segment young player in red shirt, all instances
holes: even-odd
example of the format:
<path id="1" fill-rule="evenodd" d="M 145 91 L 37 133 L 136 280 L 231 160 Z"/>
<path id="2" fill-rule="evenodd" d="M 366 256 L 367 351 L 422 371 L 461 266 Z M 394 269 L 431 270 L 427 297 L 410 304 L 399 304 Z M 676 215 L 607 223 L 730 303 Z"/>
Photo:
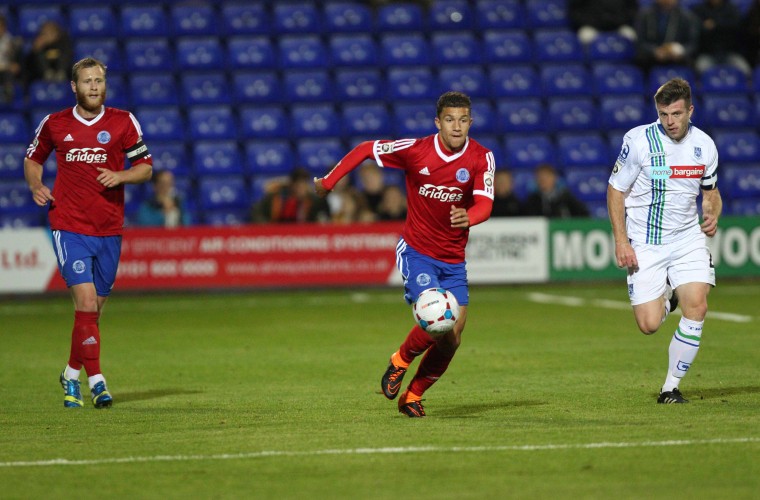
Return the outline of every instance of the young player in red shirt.
<path id="1" fill-rule="evenodd" d="M 405 170 L 408 211 L 405 226 L 397 248 L 397 264 L 404 280 L 406 301 L 412 305 L 423 290 L 430 288 L 443 288 L 453 293 L 460 305 L 460 315 L 452 331 L 436 340 L 418 325 L 411 330 L 397 352 L 393 354 L 381 382 L 384 395 L 391 400 L 396 398 L 405 372 L 416 356 L 425 353 L 414 377 L 398 402 L 399 411 L 410 417 L 425 417 L 425 412 L 421 400 L 424 392 L 444 373 L 460 344 L 467 317 L 468 287 L 464 256 L 470 227 L 489 219 L 493 202 L 493 179 L 495 167 L 493 153 L 467 136 L 472 122 L 470 98 L 459 92 L 447 92 L 438 99 L 435 121 L 439 133 L 424 138 L 412 139 L 367 141 L 360 144 L 350 152 L 323 178 L 315 179 L 315 190 L 324 197 L 340 179 L 367 159 L 373 159 L 379 166 Z"/>
<path id="2" fill-rule="evenodd" d="M 75 63 L 72 69 L 71 87 L 76 96 L 76 106 L 47 116 L 40 123 L 24 159 L 24 172 L 34 200 L 40 206 L 50 204 L 48 213 L 59 270 L 72 294 L 75 310 L 69 361 L 59 379 L 65 392 L 64 407 L 79 408 L 83 406 L 79 379 L 80 369 L 85 368 L 95 408 L 111 407 L 113 400 L 100 369 L 100 342 L 99 317 L 115 280 L 120 253 L 124 214 L 124 183 L 146 183 L 152 176 L 152 158 L 143 140 L 140 125 L 130 112 L 104 106 L 106 95 L 106 66 L 94 58 L 86 58 Z M 42 181 L 43 165 L 52 150 L 56 150 L 57 174 L 52 192 Z M 124 170 L 125 158 L 130 160 L 131 168 Z"/>

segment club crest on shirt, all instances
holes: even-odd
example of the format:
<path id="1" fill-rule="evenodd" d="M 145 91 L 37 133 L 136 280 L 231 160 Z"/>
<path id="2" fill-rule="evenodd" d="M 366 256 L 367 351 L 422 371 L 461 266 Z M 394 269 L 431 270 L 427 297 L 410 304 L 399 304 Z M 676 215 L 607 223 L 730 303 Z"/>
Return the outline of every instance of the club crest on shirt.
<path id="1" fill-rule="evenodd" d="M 470 175 L 467 169 L 463 168 L 461 168 L 457 170 L 456 174 L 456 178 L 460 183 L 464 183 L 468 181 L 470 179 Z"/>
<path id="2" fill-rule="evenodd" d="M 420 286 L 425 286 L 429 285 L 431 281 L 431 276 L 426 273 L 420 273 L 416 278 L 416 283 Z"/>
<path id="3" fill-rule="evenodd" d="M 97 136 L 97 138 L 98 142 L 102 144 L 106 144 L 110 142 L 111 138 L 110 132 L 106 131 L 100 131 Z"/>
<path id="4" fill-rule="evenodd" d="M 702 152 L 701 147 L 694 147 L 694 155 L 696 159 L 701 159 L 702 155 Z"/>

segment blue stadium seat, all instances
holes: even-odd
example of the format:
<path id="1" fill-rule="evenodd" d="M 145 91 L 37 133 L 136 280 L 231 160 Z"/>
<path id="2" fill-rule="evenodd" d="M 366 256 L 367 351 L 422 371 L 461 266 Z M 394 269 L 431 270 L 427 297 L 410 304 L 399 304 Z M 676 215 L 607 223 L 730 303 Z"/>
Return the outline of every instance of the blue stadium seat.
<path id="1" fill-rule="evenodd" d="M 153 160 L 154 169 L 158 171 L 166 170 L 170 171 L 177 177 L 181 177 L 188 176 L 191 172 L 189 158 L 185 147 L 185 143 L 181 141 L 156 141 L 147 143 L 150 152 Z"/>
<path id="2" fill-rule="evenodd" d="M 347 152 L 339 139 L 325 138 L 327 139 L 303 139 L 298 141 L 296 148 L 300 165 L 304 166 L 316 175 L 323 175 L 335 166 Z"/>
<path id="3" fill-rule="evenodd" d="M 223 32 L 230 36 L 239 35 L 266 35 L 271 33 L 272 28 L 272 24 L 268 9 L 261 3 L 231 3 L 227 2 L 222 4 L 220 16 L 222 28 Z"/>
<path id="4" fill-rule="evenodd" d="M 6 101 L 0 99 L 0 112 L 15 111 L 26 111 L 25 91 L 20 82 L 9 82 L 10 83 L 6 88 L 10 88 L 10 99 Z"/>
<path id="5" fill-rule="evenodd" d="M 437 132 L 434 121 L 435 115 L 435 110 L 434 105 L 419 103 L 407 103 L 395 104 L 392 104 L 392 122 L 395 126 L 395 138 L 418 138 L 430 135 Z"/>
<path id="6" fill-rule="evenodd" d="M 253 140 L 247 142 L 245 146 L 245 155 L 248 172 L 255 175 L 270 174 L 287 174 L 292 171 L 295 166 L 295 155 L 289 143 L 283 140 L 271 140 L 269 141 Z"/>
<path id="7" fill-rule="evenodd" d="M 324 7 L 324 18 L 326 26 L 326 32 L 331 33 L 346 33 L 350 32 L 367 33 L 371 33 L 374 28 L 374 20 L 373 13 L 369 6 L 359 3 L 339 0 L 327 2 Z"/>
<path id="8" fill-rule="evenodd" d="M 387 86 L 388 88 L 388 97 L 394 100 L 402 99 L 405 100 L 421 100 L 437 98 L 439 91 L 438 81 L 434 76 L 432 70 L 425 66 L 416 68 L 398 67 L 389 69 Z"/>
<path id="9" fill-rule="evenodd" d="M 267 106 L 255 105 L 253 106 L 243 106 L 240 110 L 240 126 L 242 137 L 249 139 L 274 138 L 288 139 L 290 135 L 290 120 L 288 115 L 281 106 Z"/>
<path id="10" fill-rule="evenodd" d="M 721 172 L 719 175 L 719 185 L 721 189 L 721 193 L 730 200 L 743 200 L 750 199 L 755 201 L 755 204 L 760 203 L 760 165 L 732 164 L 721 165 Z M 751 215 L 757 216 L 760 211 Z"/>
<path id="11" fill-rule="evenodd" d="M 487 30 L 522 29 L 527 28 L 526 21 L 526 14 L 520 0 L 480 0 L 476 6 L 476 11 L 475 15 L 477 27 L 481 30 Z"/>
<path id="12" fill-rule="evenodd" d="M 111 37 L 115 35 L 114 28 L 117 24 L 116 18 L 111 7 L 98 5 L 94 6 L 77 5 L 70 8 L 69 19 L 69 32 L 75 41 L 82 38 L 103 37 Z"/>
<path id="13" fill-rule="evenodd" d="M 673 65 L 671 66 L 655 66 L 650 70 L 648 80 L 648 89 L 650 95 L 654 95 L 659 88 L 662 85 L 673 78 L 678 77 L 685 79 L 693 85 L 692 90 L 694 92 L 698 89 L 694 88 L 693 83 L 697 81 L 694 71 L 687 66 Z"/>
<path id="14" fill-rule="evenodd" d="M 184 73 L 180 78 L 183 97 L 183 102 L 188 105 L 205 104 L 230 104 L 232 95 L 226 76 L 220 72 L 204 72 L 202 73 Z"/>
<path id="15" fill-rule="evenodd" d="M 340 101 L 353 100 L 370 101 L 383 99 L 386 94 L 386 83 L 379 69 L 371 69 L 338 69 L 335 73 L 335 85 L 337 93 L 337 97 Z"/>
<path id="16" fill-rule="evenodd" d="M 29 144 L 32 138 L 30 129 L 26 119 L 22 113 L 0 113 L 0 143 L 20 143 Z M 19 154 L 23 156 L 26 151 L 19 151 Z"/>
<path id="17" fill-rule="evenodd" d="M 549 136 L 544 134 L 524 135 L 516 135 L 508 135 L 505 141 L 504 149 L 507 167 L 513 169 L 531 169 L 542 163 L 555 164 L 555 148 L 553 142 Z"/>
<path id="18" fill-rule="evenodd" d="M 0 183 L 0 212 L 5 213 L 12 212 L 16 213 L 34 211 L 44 211 L 45 209 L 36 205 L 31 195 L 29 188 L 25 181 L 21 180 L 17 181 L 9 181 Z"/>
<path id="19" fill-rule="evenodd" d="M 235 36 L 229 38 L 227 42 L 229 66 L 233 69 L 276 69 L 278 65 L 277 50 L 268 37 L 262 36 Z"/>
<path id="20" fill-rule="evenodd" d="M 12 34 L 21 36 L 27 40 L 32 40 L 37 34 L 41 25 L 47 21 L 52 21 L 56 22 L 68 32 L 68 25 L 59 5 L 39 5 L 35 6 L 27 5 L 22 5 L 18 7 L 17 26 L 7 26 Z"/>
<path id="21" fill-rule="evenodd" d="M 565 28 L 569 27 L 569 20 L 565 0 L 527 0 L 526 5 L 527 18 L 529 26 L 534 29 L 549 28 Z"/>
<path id="22" fill-rule="evenodd" d="M 749 130 L 744 131 L 718 131 L 713 133 L 713 138 L 715 142 L 719 153 L 719 157 L 722 162 L 733 163 L 756 163 L 760 162 L 760 138 L 755 131 Z"/>
<path id="23" fill-rule="evenodd" d="M 250 217 L 248 208 L 233 208 L 231 209 L 203 210 L 201 220 L 206 225 L 216 227 L 221 227 L 240 226 L 246 224 L 249 220 Z"/>
<path id="24" fill-rule="evenodd" d="M 9 179 L 24 180 L 23 162 L 24 156 L 28 143 L 19 142 L 17 143 L 4 143 L 0 144 L 0 179 Z"/>
<path id="25" fill-rule="evenodd" d="M 706 123 L 706 127 L 711 127 L 723 130 L 730 129 L 755 127 L 756 123 L 755 109 L 753 109 L 752 102 L 746 93 L 740 94 L 707 94 L 703 97 L 702 102 L 704 111 L 697 112 L 693 119 L 697 124 Z"/>
<path id="26" fill-rule="evenodd" d="M 237 136 L 237 128 L 234 115 L 231 106 L 217 105 L 215 106 L 200 106 L 191 108 L 188 113 L 189 133 L 191 139 L 197 140 L 235 139 Z"/>
<path id="27" fill-rule="evenodd" d="M 760 214 L 760 197 L 756 197 L 754 198 L 731 200 L 728 206 L 728 211 L 730 215 L 749 217 L 756 217 L 759 212 Z"/>
<path id="28" fill-rule="evenodd" d="M 425 27 L 422 9 L 420 5 L 412 3 L 392 3 L 379 7 L 376 18 L 377 20 L 377 28 L 380 33 L 384 33 L 392 31 L 409 32 L 421 32 Z"/>
<path id="29" fill-rule="evenodd" d="M 30 107 L 47 109 L 49 113 L 57 111 L 63 107 L 67 107 L 73 103 L 71 86 L 70 82 L 60 82 L 41 80 L 37 80 L 30 83 L 28 93 Z"/>
<path id="30" fill-rule="evenodd" d="M 737 67 L 730 65 L 716 65 L 704 70 L 700 76 L 701 90 L 703 94 L 720 93 L 731 93 L 733 94 L 749 92 L 750 88 L 749 82 L 747 76 Z"/>
<path id="31" fill-rule="evenodd" d="M 540 99 L 534 98 L 524 98 L 522 99 L 511 99 L 501 100 L 497 102 L 497 106 L 500 130 L 505 133 L 546 132 L 546 110 Z"/>
<path id="32" fill-rule="evenodd" d="M 633 61 L 635 54 L 635 46 L 633 41 L 615 32 L 600 32 L 598 36 L 588 45 L 587 50 L 588 60 L 592 62 L 603 62 L 601 61 L 626 63 Z"/>
<path id="33" fill-rule="evenodd" d="M 429 29 L 432 31 L 455 30 L 469 30 L 473 28 L 474 24 L 474 15 L 469 6 L 467 0 L 438 0 L 430 4 L 428 15 L 429 21 Z"/>
<path id="34" fill-rule="evenodd" d="M 134 113 L 140 124 L 146 141 L 148 143 L 160 141 L 179 141 L 185 139 L 185 127 L 184 122 L 177 107 L 171 106 L 148 106 L 144 107 L 136 108 Z"/>
<path id="35" fill-rule="evenodd" d="M 131 109 L 132 103 L 130 93 L 123 74 L 118 73 L 116 74 L 107 75 L 107 94 L 106 105 L 108 106 L 125 109 Z"/>
<path id="36" fill-rule="evenodd" d="M 492 64 L 507 63 L 511 64 L 518 63 L 532 63 L 534 55 L 533 43 L 527 33 L 521 30 L 513 30 L 511 31 L 486 31 L 483 37 L 484 41 L 483 51 L 485 61 Z"/>
<path id="37" fill-rule="evenodd" d="M 198 183 L 199 185 L 200 207 L 204 210 L 211 210 L 231 208 L 245 209 L 249 208 L 249 200 L 248 189 L 243 175 L 229 175 L 220 177 L 209 176 L 200 178 Z"/>
<path id="38" fill-rule="evenodd" d="M 140 37 L 165 36 L 169 35 L 168 31 L 169 23 L 162 4 L 152 4 L 150 5 L 124 5 L 121 10 L 121 34 L 125 39 L 138 41 Z"/>
<path id="39" fill-rule="evenodd" d="M 282 83 L 276 72 L 272 71 L 236 71 L 232 73 L 233 80 L 234 96 L 235 101 L 242 104 L 255 102 L 264 103 L 268 103 L 279 102 L 283 97 Z"/>
<path id="40" fill-rule="evenodd" d="M 490 85 L 487 77 L 481 66 L 457 66 L 455 67 L 442 67 L 439 72 L 439 79 L 441 92 L 450 90 L 464 92 L 472 98 L 486 98 L 490 96 Z"/>
<path id="41" fill-rule="evenodd" d="M 107 67 L 107 72 L 109 76 L 116 72 L 124 71 L 125 65 L 121 54 L 120 41 L 115 37 L 92 39 L 88 38 L 76 40 L 74 44 L 74 61 L 79 60 L 85 57 L 93 57 L 103 62 Z M 108 29 L 113 29 L 110 25 Z"/>
<path id="42" fill-rule="evenodd" d="M 129 85 L 133 106 L 153 106 L 176 105 L 179 103 L 179 91 L 174 77 L 172 73 L 136 73 L 131 76 Z"/>
<path id="43" fill-rule="evenodd" d="M 533 37 L 536 61 L 541 63 L 550 62 L 583 62 L 585 58 L 584 51 L 578 40 L 576 33 L 568 29 L 542 29 L 534 31 Z"/>
<path id="44" fill-rule="evenodd" d="M 480 143 L 487 136 L 498 132 L 498 120 L 495 107 L 491 105 L 489 101 L 484 99 L 477 99 L 472 104 L 471 114 L 473 121 L 470 132 Z"/>
<path id="45" fill-rule="evenodd" d="M 182 70 L 223 70 L 226 66 L 225 51 L 218 37 L 181 37 L 176 40 L 176 52 L 179 68 Z"/>
<path id="46" fill-rule="evenodd" d="M 505 65 L 501 66 L 490 66 L 489 73 L 489 79 L 493 97 L 497 98 L 508 98 L 539 97 L 542 92 L 541 85 L 538 73 L 532 65 Z"/>
<path id="47" fill-rule="evenodd" d="M 318 36 L 314 35 L 289 35 L 279 38 L 278 43 L 280 68 L 284 69 L 305 68 L 325 68 L 328 64 L 328 55 L 327 50 Z"/>
<path id="48" fill-rule="evenodd" d="M 207 176 L 212 175 L 217 176 L 234 174 L 235 175 L 243 174 L 244 171 L 242 158 L 236 141 L 228 140 L 221 140 L 217 141 L 199 141 L 194 143 L 192 147 L 192 152 L 193 162 L 196 174 L 200 176 Z"/>
<path id="49" fill-rule="evenodd" d="M 560 134 L 557 138 L 556 144 L 559 158 L 558 161 L 562 167 L 567 168 L 607 167 L 611 165 L 610 160 L 610 154 L 606 140 L 597 132 L 588 132 L 586 133 L 578 133 Z"/>
<path id="50" fill-rule="evenodd" d="M 293 70 L 285 73 L 283 80 L 284 90 L 286 100 L 290 102 L 305 102 L 328 101 L 333 99 L 334 86 L 330 75 L 327 71 L 315 69 L 311 70 Z"/>
<path id="51" fill-rule="evenodd" d="M 642 71 L 637 66 L 625 64 L 607 64 L 602 63 L 593 65 L 592 72 L 595 92 L 599 95 L 618 94 L 627 94 L 625 95 L 637 94 L 644 95 L 644 77 Z"/>
<path id="52" fill-rule="evenodd" d="M 382 60 L 387 66 L 400 65 L 414 65 L 418 66 L 427 65 L 430 61 L 430 51 L 429 46 L 424 36 L 420 33 L 408 34 L 404 34 L 386 33 L 381 36 L 381 46 Z"/>
<path id="53" fill-rule="evenodd" d="M 591 98 L 575 97 L 577 98 L 555 98 L 550 100 L 548 104 L 548 118 L 551 129 L 556 132 L 573 131 L 583 131 L 596 129 L 597 125 L 596 118 L 598 115 L 598 110 Z"/>
<path id="54" fill-rule="evenodd" d="M 174 70 L 174 55 L 167 38 L 159 38 L 143 39 L 139 37 L 135 39 L 127 39 L 125 43 L 125 58 L 127 62 L 127 68 L 131 71 L 160 71 L 165 72 Z"/>
<path id="55" fill-rule="evenodd" d="M 617 129 L 628 130 L 639 125 L 652 122 L 657 118 L 655 106 L 651 101 L 647 100 L 640 94 L 635 95 L 621 95 L 605 96 L 600 99 L 600 105 L 601 125 L 604 130 Z"/>
<path id="56" fill-rule="evenodd" d="M 476 64 L 481 62 L 481 55 L 482 49 L 479 42 L 473 33 L 467 32 L 458 32 L 456 33 L 433 33 L 431 37 L 431 44 L 432 54 L 435 62 L 442 65 L 451 64 L 455 65 L 466 64 Z"/>
<path id="57" fill-rule="evenodd" d="M 331 58 L 334 65 L 339 67 L 344 66 L 356 67 L 357 66 L 375 66 L 378 61 L 378 51 L 374 41 L 370 35 L 366 34 L 345 34 L 341 35 L 335 35 L 331 37 L 329 42 Z"/>
<path id="58" fill-rule="evenodd" d="M 291 113 L 291 122 L 293 125 L 293 138 L 326 137 L 339 134 L 340 129 L 340 124 L 337 112 L 332 104 L 301 104 L 292 106 Z"/>
<path id="59" fill-rule="evenodd" d="M 502 138 L 495 134 L 490 134 L 483 132 L 475 131 L 476 136 L 471 136 L 475 141 L 490 150 L 494 157 L 497 169 L 502 167 L 505 163 L 505 159 L 503 151 Z M 477 121 L 473 125 L 473 129 L 480 120 L 481 113 L 473 111 L 473 115 Z"/>
<path id="60" fill-rule="evenodd" d="M 585 202 L 600 201 L 606 200 L 607 188 L 611 170 L 609 167 L 589 168 L 568 168 L 565 172 L 565 180 L 568 187 L 580 200 Z"/>
<path id="61" fill-rule="evenodd" d="M 384 103 L 352 103 L 354 104 L 344 104 L 340 121 L 343 125 L 343 133 L 345 137 L 356 136 L 369 136 L 377 138 L 383 138 L 392 136 L 392 131 L 390 114 Z"/>
<path id="62" fill-rule="evenodd" d="M 590 74 L 583 64 L 576 63 L 562 64 L 555 63 L 542 66 L 540 73 L 543 92 L 546 97 L 561 96 L 590 96 L 593 92 L 592 80 Z"/>
<path id="63" fill-rule="evenodd" d="M 170 7 L 171 23 L 174 36 L 211 36 L 220 34 L 220 24 L 215 11 L 211 4 L 199 3 L 191 3 L 185 4 L 181 3 Z"/>
<path id="64" fill-rule="evenodd" d="M 273 24 L 276 31 L 281 34 L 302 33 L 313 33 L 318 34 L 322 32 L 323 27 L 322 16 L 315 3 L 307 1 L 302 2 L 286 3 L 284 2 L 276 3 L 273 8 Z"/>

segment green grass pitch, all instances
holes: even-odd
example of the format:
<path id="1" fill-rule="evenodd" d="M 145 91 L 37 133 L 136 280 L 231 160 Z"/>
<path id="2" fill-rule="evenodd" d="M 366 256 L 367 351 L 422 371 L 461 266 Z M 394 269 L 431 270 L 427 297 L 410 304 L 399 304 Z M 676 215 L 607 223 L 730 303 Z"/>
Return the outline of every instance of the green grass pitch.
<path id="1" fill-rule="evenodd" d="M 427 419 L 408 419 L 380 394 L 379 380 L 388 360 L 413 323 L 399 289 L 286 291 L 205 294 L 131 295 L 115 292 L 101 320 L 104 372 L 116 402 L 112 409 L 96 411 L 86 397 L 84 410 L 64 410 L 58 376 L 66 361 L 73 313 L 70 299 L 64 296 L 0 300 L 0 496 L 4 498 L 271 498 L 434 499 L 549 498 L 757 498 L 760 493 L 760 342 L 759 282 L 723 282 L 712 292 L 701 352 L 681 387 L 690 405 L 656 405 L 655 400 L 667 366 L 667 346 L 679 319 L 672 315 L 658 334 L 648 337 L 637 332 L 623 283 L 472 287 L 468 323 L 462 346 L 444 377 L 425 395 Z"/>

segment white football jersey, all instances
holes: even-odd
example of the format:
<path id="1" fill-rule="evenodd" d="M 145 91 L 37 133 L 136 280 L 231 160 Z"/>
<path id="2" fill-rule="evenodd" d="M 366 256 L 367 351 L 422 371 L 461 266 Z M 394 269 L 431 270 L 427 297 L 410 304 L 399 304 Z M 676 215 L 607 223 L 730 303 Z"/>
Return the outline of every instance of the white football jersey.
<path id="1" fill-rule="evenodd" d="M 701 234 L 696 201 L 701 189 L 708 190 L 717 188 L 718 152 L 713 140 L 701 130 L 691 124 L 685 137 L 678 143 L 669 138 L 658 120 L 654 123 L 633 128 L 625 135 L 620 153 L 615 163 L 609 182 L 613 188 L 625 193 L 626 225 L 628 238 L 634 241 L 650 244 L 663 244 L 691 235 Z"/>

